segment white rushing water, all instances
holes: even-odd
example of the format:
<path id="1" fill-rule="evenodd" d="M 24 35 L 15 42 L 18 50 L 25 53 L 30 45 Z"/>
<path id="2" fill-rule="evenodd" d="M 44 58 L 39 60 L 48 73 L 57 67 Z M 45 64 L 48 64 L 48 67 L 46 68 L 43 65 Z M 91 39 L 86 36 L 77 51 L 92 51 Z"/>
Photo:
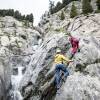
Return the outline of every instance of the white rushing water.
<path id="1" fill-rule="evenodd" d="M 17 67 L 13 69 L 13 75 L 11 75 L 11 77 L 12 89 L 10 95 L 11 93 L 11 100 L 23 100 L 23 96 L 22 98 L 20 91 L 18 90 L 20 83 L 21 80 L 23 76 L 23 73 L 24 67 L 23 67 L 19 65 L 17 65 Z M 35 45 L 33 46 L 32 47 L 32 48 L 35 53 L 36 49 L 37 51 L 38 45 Z M 40 40 L 39 42 L 39 46 L 40 44 L 42 40 Z"/>
<path id="2" fill-rule="evenodd" d="M 12 86 L 12 97 L 11 95 L 12 100 L 23 100 L 23 97 L 21 95 L 19 89 L 18 91 L 19 84 L 23 76 L 22 71 L 23 69 L 24 68 L 19 66 L 18 69 L 18 74 L 17 75 L 13 75 L 11 76 Z"/>

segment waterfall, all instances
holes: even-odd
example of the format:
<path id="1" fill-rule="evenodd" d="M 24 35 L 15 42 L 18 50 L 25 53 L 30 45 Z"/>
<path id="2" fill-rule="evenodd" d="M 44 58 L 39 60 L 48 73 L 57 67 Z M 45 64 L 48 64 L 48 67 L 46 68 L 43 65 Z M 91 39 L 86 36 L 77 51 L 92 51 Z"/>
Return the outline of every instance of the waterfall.
<path id="1" fill-rule="evenodd" d="M 24 67 L 19 66 L 15 69 L 17 69 L 17 75 L 12 75 L 11 78 L 12 85 L 12 89 L 10 95 L 11 93 L 11 100 L 23 100 L 23 96 L 22 98 L 20 91 L 18 90 L 19 84 L 23 76 L 22 72 L 23 68 Z"/>

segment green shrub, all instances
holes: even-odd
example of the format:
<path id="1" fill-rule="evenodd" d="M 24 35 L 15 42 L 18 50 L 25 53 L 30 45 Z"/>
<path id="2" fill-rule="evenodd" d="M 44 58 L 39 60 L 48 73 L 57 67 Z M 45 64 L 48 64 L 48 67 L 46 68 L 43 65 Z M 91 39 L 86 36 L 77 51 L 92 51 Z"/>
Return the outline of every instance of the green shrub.
<path id="1" fill-rule="evenodd" d="M 64 12 L 62 10 L 61 14 L 60 18 L 61 16 L 61 20 L 64 20 L 65 18 Z"/>
<path id="2" fill-rule="evenodd" d="M 85 14 L 92 13 L 93 11 L 93 9 L 91 5 L 89 0 L 83 0 L 82 5 L 82 13 Z"/>
<path id="3" fill-rule="evenodd" d="M 100 10 L 100 0 L 97 0 L 96 3 L 98 10 Z"/>
<path id="4" fill-rule="evenodd" d="M 62 27 L 60 28 L 55 29 L 56 32 L 64 32 L 64 28 Z"/>
<path id="5" fill-rule="evenodd" d="M 74 2 L 73 2 L 70 14 L 70 18 L 73 18 L 78 15 L 76 6 L 75 6 Z"/>

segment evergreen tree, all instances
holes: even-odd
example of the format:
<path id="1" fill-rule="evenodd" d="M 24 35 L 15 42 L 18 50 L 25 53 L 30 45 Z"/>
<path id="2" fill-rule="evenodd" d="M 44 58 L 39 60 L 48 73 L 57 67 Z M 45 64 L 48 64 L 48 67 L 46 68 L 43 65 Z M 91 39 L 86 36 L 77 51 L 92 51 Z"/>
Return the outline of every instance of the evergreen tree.
<path id="1" fill-rule="evenodd" d="M 62 10 L 61 15 L 61 20 L 64 20 L 65 18 L 64 12 Z"/>
<path id="2" fill-rule="evenodd" d="M 82 5 L 82 10 L 83 14 L 86 14 L 94 12 L 93 11 L 93 9 L 89 1 L 90 0 L 83 0 Z"/>
<path id="3" fill-rule="evenodd" d="M 73 1 L 72 7 L 70 13 L 70 17 L 73 18 L 78 15 L 76 6 L 75 5 Z"/>
<path id="4" fill-rule="evenodd" d="M 32 24 L 34 19 L 33 18 L 33 14 L 32 13 L 28 15 L 24 16 L 26 15 L 21 15 L 21 14 L 18 10 L 14 11 L 13 9 L 9 9 L 7 10 L 4 9 L 0 10 L 0 17 L 11 16 L 15 18 L 20 21 L 25 20 L 29 21 L 27 22 L 32 22 Z"/>
<path id="5" fill-rule="evenodd" d="M 2 10 L 2 16 L 5 17 L 6 15 L 6 10 Z"/>
<path id="6" fill-rule="evenodd" d="M 25 19 L 26 20 L 28 21 L 26 22 L 32 22 L 33 24 L 33 14 L 29 14 L 31 15 L 27 15 Z"/>
<path id="7" fill-rule="evenodd" d="M 6 15 L 9 16 L 14 16 L 14 10 L 12 9 L 8 9 Z"/>
<path id="8" fill-rule="evenodd" d="M 54 11 L 55 13 L 62 9 L 62 3 L 61 2 L 57 2 L 56 7 L 55 5 Z"/>
<path id="9" fill-rule="evenodd" d="M 29 15 L 26 15 L 26 16 L 25 20 L 29 21 Z"/>
<path id="10" fill-rule="evenodd" d="M 50 0 L 49 1 L 49 10 L 52 15 L 54 12 L 54 2 Z"/>
<path id="11" fill-rule="evenodd" d="M 47 15 L 48 17 L 49 19 L 50 17 L 49 11 Z"/>
<path id="12" fill-rule="evenodd" d="M 2 11 L 0 9 L 0 18 L 2 15 Z"/>
<path id="13" fill-rule="evenodd" d="M 62 6 L 64 7 L 70 3 L 72 1 L 70 0 L 62 0 Z"/>
<path id="14" fill-rule="evenodd" d="M 14 18 L 18 19 L 19 21 L 21 19 L 21 15 L 17 9 L 14 14 Z"/>
<path id="15" fill-rule="evenodd" d="M 4 17 L 6 13 L 5 14 L 5 10 L 0 10 L 0 16 Z"/>
<path id="16" fill-rule="evenodd" d="M 25 15 L 20 16 L 23 17 L 20 19 L 25 20 Z"/>
<path id="17" fill-rule="evenodd" d="M 32 12 L 29 16 L 29 22 L 32 22 L 33 24 L 33 16 Z"/>
<path id="18" fill-rule="evenodd" d="M 15 10 L 11 9 L 9 11 L 10 16 L 14 16 L 14 11 Z"/>
<path id="19" fill-rule="evenodd" d="M 97 0 L 96 3 L 98 10 L 100 10 L 100 0 Z"/>

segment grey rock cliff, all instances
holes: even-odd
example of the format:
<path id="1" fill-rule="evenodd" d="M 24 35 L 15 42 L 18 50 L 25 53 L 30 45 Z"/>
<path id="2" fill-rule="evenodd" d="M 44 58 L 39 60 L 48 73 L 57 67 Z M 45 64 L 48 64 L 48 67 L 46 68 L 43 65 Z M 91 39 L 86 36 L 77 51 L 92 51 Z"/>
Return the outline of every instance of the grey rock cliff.
<path id="1" fill-rule="evenodd" d="M 41 36 L 39 32 L 33 29 L 31 25 L 28 27 L 29 26 L 25 26 L 25 23 L 17 20 L 15 18 L 8 16 L 5 17 L 0 17 L 0 100 L 4 100 L 9 99 L 7 96 L 11 87 L 11 76 L 13 73 L 13 69 L 21 66 L 22 67 L 26 68 L 30 61 L 30 56 L 33 55 L 35 50 L 36 50 L 38 44 L 39 46 L 41 42 Z"/>
<path id="2" fill-rule="evenodd" d="M 84 16 L 82 15 L 77 17 L 73 19 L 65 19 L 62 23 L 62 21 L 59 22 L 59 26 L 56 26 L 57 21 L 60 19 L 56 19 L 55 14 L 50 21 L 53 20 L 52 23 L 51 27 L 53 27 L 53 29 L 51 28 L 45 36 L 42 45 L 40 46 L 32 57 L 29 66 L 26 71 L 24 78 L 23 78 L 20 86 L 20 90 L 25 99 L 30 100 L 63 100 L 70 100 L 68 99 L 75 100 L 84 100 L 82 99 L 89 100 L 99 100 L 100 98 L 99 93 L 100 95 L 100 85 L 99 87 L 100 80 L 99 76 L 100 58 L 100 47 L 99 43 L 100 37 L 99 38 L 100 32 L 99 22 L 100 14 L 90 14 L 92 15 Z M 66 36 L 63 30 L 56 31 L 54 28 L 58 28 L 62 28 L 63 27 L 67 29 L 67 31 L 72 33 L 72 35 L 80 39 L 80 52 L 76 53 L 77 54 L 73 57 L 74 62 L 69 64 L 68 68 L 70 73 L 70 75 L 62 86 L 60 90 L 60 95 L 56 95 L 56 94 L 53 82 L 54 82 L 53 73 L 50 76 L 50 73 L 54 71 L 53 58 L 55 54 L 56 47 L 60 47 L 63 51 L 68 57 L 69 47 L 69 43 L 67 34 Z M 48 27 L 48 24 L 45 24 L 44 27 Z M 67 45 L 68 47 L 66 50 L 65 45 Z"/>

